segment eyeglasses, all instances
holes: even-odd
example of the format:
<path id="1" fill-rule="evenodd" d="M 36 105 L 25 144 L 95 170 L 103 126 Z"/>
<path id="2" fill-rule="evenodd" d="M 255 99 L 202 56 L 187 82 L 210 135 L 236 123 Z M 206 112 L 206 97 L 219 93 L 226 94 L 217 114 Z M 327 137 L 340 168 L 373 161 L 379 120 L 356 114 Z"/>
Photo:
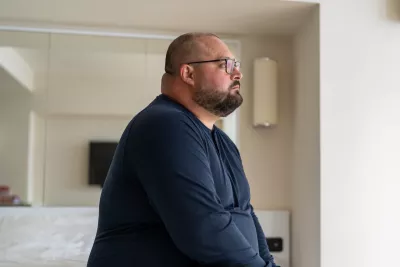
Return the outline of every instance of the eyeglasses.
<path id="1" fill-rule="evenodd" d="M 225 61 L 225 70 L 227 74 L 232 74 L 234 68 L 240 69 L 240 61 L 235 60 L 237 59 L 226 58 L 222 58 L 224 59 L 219 59 L 203 61 L 199 61 L 184 63 L 187 64 L 194 64 L 207 63 L 214 62 Z"/>

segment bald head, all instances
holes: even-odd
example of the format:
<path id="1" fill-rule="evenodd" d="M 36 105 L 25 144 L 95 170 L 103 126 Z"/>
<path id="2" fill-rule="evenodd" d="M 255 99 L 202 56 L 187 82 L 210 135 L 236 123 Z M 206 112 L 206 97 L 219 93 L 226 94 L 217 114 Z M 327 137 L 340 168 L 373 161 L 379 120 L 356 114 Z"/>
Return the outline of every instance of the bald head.
<path id="1" fill-rule="evenodd" d="M 210 33 L 187 33 L 178 37 L 172 42 L 168 48 L 166 55 L 165 62 L 165 72 L 169 74 L 176 74 L 179 68 L 180 64 L 185 63 L 192 60 L 199 60 L 199 56 L 208 53 L 207 49 L 209 49 L 206 43 L 206 39 L 211 37 L 219 39 L 219 37 L 214 34 Z"/>
<path id="2" fill-rule="evenodd" d="M 242 75 L 239 69 L 241 63 L 236 60 L 229 48 L 219 37 L 211 33 L 184 33 L 174 40 L 169 46 L 166 54 L 165 63 L 165 72 L 161 80 L 161 92 L 184 106 L 192 112 L 211 129 L 217 117 L 224 117 L 228 115 L 241 105 L 243 100 L 240 94 L 240 81 Z"/>

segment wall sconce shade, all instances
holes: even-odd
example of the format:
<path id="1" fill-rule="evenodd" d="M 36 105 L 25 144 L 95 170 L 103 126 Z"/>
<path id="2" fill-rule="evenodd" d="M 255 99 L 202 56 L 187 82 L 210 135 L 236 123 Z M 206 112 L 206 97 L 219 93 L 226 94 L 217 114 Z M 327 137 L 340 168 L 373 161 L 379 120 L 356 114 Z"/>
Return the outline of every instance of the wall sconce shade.
<path id="1" fill-rule="evenodd" d="M 278 84 L 277 62 L 267 57 L 257 58 L 254 60 L 253 85 L 254 83 L 253 94 L 253 126 L 258 127 L 268 127 L 277 124 L 278 116 L 278 108 L 277 104 L 278 98 L 277 92 L 278 88 Z"/>

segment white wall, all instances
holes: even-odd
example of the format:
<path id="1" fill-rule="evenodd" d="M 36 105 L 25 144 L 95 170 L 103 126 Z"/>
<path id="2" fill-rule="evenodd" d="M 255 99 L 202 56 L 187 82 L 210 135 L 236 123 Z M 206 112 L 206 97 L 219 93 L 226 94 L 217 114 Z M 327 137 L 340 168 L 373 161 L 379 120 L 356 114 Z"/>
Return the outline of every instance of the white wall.
<path id="1" fill-rule="evenodd" d="M 27 198 L 23 200 L 34 205 L 43 205 L 44 189 L 44 176 L 45 158 L 46 138 L 46 120 L 41 114 L 32 108 L 29 115 L 28 144 L 27 180 Z"/>
<path id="2" fill-rule="evenodd" d="M 244 99 L 240 112 L 240 126 L 239 130 L 240 144 L 240 149 L 244 166 L 251 188 L 253 205 L 259 209 L 291 209 L 291 176 L 293 145 L 292 137 L 293 125 L 293 60 L 292 41 L 290 37 L 268 36 L 262 37 L 244 37 L 240 38 L 241 44 L 241 52 L 243 79 L 242 82 L 242 92 Z M 278 124 L 272 128 L 254 128 L 252 124 L 253 104 L 252 105 L 253 81 L 253 60 L 257 57 L 270 57 L 278 62 L 278 82 L 279 86 L 278 99 Z"/>
<path id="3" fill-rule="evenodd" d="M 95 37 L 64 34 L 51 34 L 52 45 L 50 53 L 50 79 L 48 97 L 48 114 L 124 115 L 130 115 L 135 114 L 143 108 L 145 103 L 151 101 L 153 97 L 160 92 L 160 84 L 159 79 L 162 69 L 163 58 L 160 52 L 164 51 L 163 45 L 164 40 L 159 41 L 133 38 L 106 37 L 96 36 Z M 153 55 L 147 60 L 146 51 L 149 43 L 153 43 L 152 48 Z"/>
<path id="4" fill-rule="evenodd" d="M 9 185 L 13 193 L 25 200 L 27 196 L 27 179 L 28 143 L 28 133 L 29 115 L 31 100 L 29 91 L 22 87 L 16 82 L 8 82 L 4 76 L 0 76 L 0 184 Z"/>
<path id="5" fill-rule="evenodd" d="M 294 143 L 292 177 L 291 183 L 292 213 L 292 259 L 293 267 L 320 267 L 320 210 L 320 159 L 319 120 L 319 91 L 320 87 L 319 74 L 319 11 L 317 7 L 310 15 L 308 19 L 295 36 L 294 43 L 295 81 L 294 100 Z"/>
<path id="6" fill-rule="evenodd" d="M 58 116 L 47 120 L 46 135 L 46 145 L 45 172 L 44 203 L 49 206 L 97 206 L 99 201 L 100 187 L 88 185 L 89 145 L 89 141 L 118 141 L 123 131 L 130 119 L 129 117 L 103 118 L 95 118 L 88 116 Z"/>
<path id="7" fill-rule="evenodd" d="M 45 138 L 44 203 L 48 206 L 94 206 L 98 205 L 101 187 L 88 185 L 89 144 L 90 140 L 107 140 L 118 141 L 123 131 L 131 118 L 153 100 L 160 92 L 160 78 L 163 72 L 164 55 L 168 46 L 168 42 L 164 40 L 153 40 L 125 38 L 61 34 L 51 34 L 51 49 L 49 55 L 49 83 L 47 95 L 47 108 Z"/>
<path id="8" fill-rule="evenodd" d="M 400 144 L 400 107 L 399 103 L 400 95 L 400 20 L 391 20 L 386 14 L 391 13 L 399 14 L 399 9 L 388 12 L 387 5 L 394 6 L 394 1 L 378 0 L 360 0 L 356 1 L 338 0 L 321 0 L 321 92 L 320 96 L 321 108 L 321 267 L 352 267 L 399 266 L 398 252 L 400 236 L 400 178 L 399 158 Z"/>

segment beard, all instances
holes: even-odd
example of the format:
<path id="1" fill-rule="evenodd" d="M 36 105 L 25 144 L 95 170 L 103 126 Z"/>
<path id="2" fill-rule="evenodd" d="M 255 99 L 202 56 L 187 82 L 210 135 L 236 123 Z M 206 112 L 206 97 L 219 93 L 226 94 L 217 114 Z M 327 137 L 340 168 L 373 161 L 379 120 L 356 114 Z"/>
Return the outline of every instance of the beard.
<path id="1" fill-rule="evenodd" d="M 208 111 L 216 116 L 221 117 L 226 117 L 238 108 L 242 103 L 243 99 L 238 89 L 234 91 L 232 89 L 233 87 L 239 85 L 240 87 L 240 81 L 234 81 L 229 88 L 229 91 L 227 92 L 213 88 L 202 87 L 196 90 L 194 94 L 193 99 L 196 103 Z"/>

